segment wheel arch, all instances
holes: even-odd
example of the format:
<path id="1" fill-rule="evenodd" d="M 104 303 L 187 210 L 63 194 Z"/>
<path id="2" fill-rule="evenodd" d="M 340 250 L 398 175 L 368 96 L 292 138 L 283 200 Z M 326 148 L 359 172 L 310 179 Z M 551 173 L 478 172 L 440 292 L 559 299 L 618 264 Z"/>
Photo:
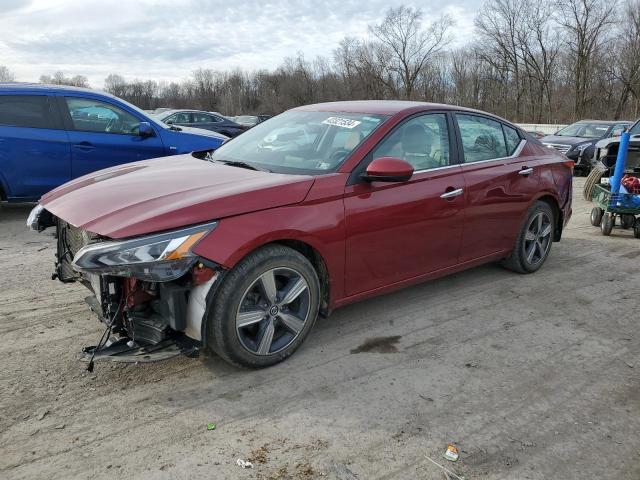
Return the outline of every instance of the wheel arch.
<path id="1" fill-rule="evenodd" d="M 553 241 L 560 241 L 562 234 L 564 223 L 563 213 L 558 201 L 556 197 L 550 194 L 544 194 L 537 198 L 536 197 L 536 201 L 540 201 L 548 204 L 554 213 L 555 221 Z"/>
<path id="2" fill-rule="evenodd" d="M 318 275 L 321 290 L 320 309 L 320 315 L 327 317 L 331 311 L 330 294 L 330 280 L 328 268 L 326 262 L 323 257 L 317 249 L 309 243 L 301 240 L 289 238 L 282 238 L 265 242 L 248 251 L 234 262 L 234 266 L 239 261 L 260 249 L 270 245 L 282 245 L 297 251 L 309 260 Z M 206 303 L 200 326 L 201 338 L 201 342 L 205 348 L 208 343 L 208 323 L 207 319 L 213 306 L 221 284 L 224 282 L 226 274 L 232 267 L 224 267 L 220 270 L 217 279 L 212 285 L 206 296 Z"/>
<path id="3" fill-rule="evenodd" d="M 276 244 L 282 245 L 290 248 L 300 253 L 308 259 L 316 271 L 320 284 L 321 291 L 320 312 L 323 316 L 328 316 L 330 309 L 330 288 L 328 268 L 324 259 L 318 250 L 308 243 L 301 240 L 291 239 L 281 239 L 263 245 L 259 248 L 269 245 Z"/>

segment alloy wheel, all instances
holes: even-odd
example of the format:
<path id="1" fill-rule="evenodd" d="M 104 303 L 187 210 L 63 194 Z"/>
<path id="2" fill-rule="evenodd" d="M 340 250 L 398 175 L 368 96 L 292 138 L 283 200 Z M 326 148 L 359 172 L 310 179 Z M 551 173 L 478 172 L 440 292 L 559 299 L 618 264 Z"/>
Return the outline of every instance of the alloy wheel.
<path id="1" fill-rule="evenodd" d="M 288 347 L 298 336 L 309 320 L 310 308 L 310 290 L 307 282 L 300 272 L 288 267 L 269 269 L 255 279 L 244 293 L 236 313 L 236 332 L 242 346 L 251 353 L 262 356 L 276 353 Z"/>
<path id="2" fill-rule="evenodd" d="M 524 239 L 524 248 L 525 258 L 528 263 L 533 266 L 538 264 L 544 260 L 549 250 L 551 243 L 552 224 L 549 215 L 545 212 L 538 212 L 530 221 Z"/>

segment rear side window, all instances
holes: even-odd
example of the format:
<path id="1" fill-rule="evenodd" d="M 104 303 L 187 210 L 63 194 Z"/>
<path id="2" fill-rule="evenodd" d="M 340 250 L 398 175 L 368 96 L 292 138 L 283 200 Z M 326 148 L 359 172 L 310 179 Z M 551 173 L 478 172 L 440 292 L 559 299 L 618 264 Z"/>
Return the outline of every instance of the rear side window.
<path id="1" fill-rule="evenodd" d="M 507 153 L 509 156 L 514 154 L 515 151 L 520 143 L 521 140 L 517 130 L 514 129 L 508 126 L 503 124 L 502 126 L 504 131 L 505 140 L 506 140 Z"/>
<path id="2" fill-rule="evenodd" d="M 197 113 L 193 113 L 194 120 L 192 121 L 195 123 L 209 123 L 222 121 L 213 115 Z"/>
<path id="3" fill-rule="evenodd" d="M 507 149 L 501 123 L 484 117 L 472 115 L 456 114 L 456 118 L 460 130 L 464 154 L 464 162 L 468 163 L 505 157 L 508 156 Z"/>
<path id="4" fill-rule="evenodd" d="M 56 128 L 54 117 L 50 104 L 46 96 L 30 95 L 0 95 L 0 125 L 11 126 L 49 129 Z"/>

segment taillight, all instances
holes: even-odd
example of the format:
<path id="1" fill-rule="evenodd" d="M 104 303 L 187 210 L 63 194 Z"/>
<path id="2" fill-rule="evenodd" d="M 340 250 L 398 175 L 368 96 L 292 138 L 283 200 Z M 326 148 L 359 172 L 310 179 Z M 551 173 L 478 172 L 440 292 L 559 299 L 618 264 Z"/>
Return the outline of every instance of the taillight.
<path id="1" fill-rule="evenodd" d="M 563 162 L 563 164 L 568 168 L 569 168 L 572 174 L 575 166 L 575 162 L 572 160 L 568 160 Z"/>

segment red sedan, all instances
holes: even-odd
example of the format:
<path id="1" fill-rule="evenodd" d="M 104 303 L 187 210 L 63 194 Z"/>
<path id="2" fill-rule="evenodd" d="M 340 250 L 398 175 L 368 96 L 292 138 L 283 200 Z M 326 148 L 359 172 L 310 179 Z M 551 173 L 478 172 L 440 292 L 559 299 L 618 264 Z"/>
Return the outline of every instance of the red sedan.
<path id="1" fill-rule="evenodd" d="M 149 361 L 208 348 L 230 362 L 249 367 L 266 367 L 287 358 L 302 344 L 317 317 L 345 304 L 496 260 L 509 269 L 523 274 L 537 271 L 545 261 L 571 215 L 572 163 L 507 121 L 486 113 L 452 106 L 412 102 L 362 101 L 319 104 L 293 109 L 260 124 L 213 152 L 150 160 L 107 169 L 75 180 L 45 195 L 30 217 L 29 224 L 39 230 L 55 225 L 58 239 L 56 274 L 61 281 L 81 281 L 95 294 L 89 301 L 105 326 L 105 333 L 97 346 L 86 349 L 87 357 L 124 361 Z"/>

